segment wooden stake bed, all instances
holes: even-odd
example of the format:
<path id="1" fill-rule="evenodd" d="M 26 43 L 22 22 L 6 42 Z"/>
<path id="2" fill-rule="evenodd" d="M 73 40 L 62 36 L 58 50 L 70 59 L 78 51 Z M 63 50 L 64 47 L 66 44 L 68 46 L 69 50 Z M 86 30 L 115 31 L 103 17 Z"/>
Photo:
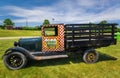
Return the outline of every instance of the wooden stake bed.
<path id="1" fill-rule="evenodd" d="M 69 24 L 65 25 L 65 37 L 64 35 L 65 39 L 65 48 L 66 50 L 72 48 L 76 48 L 91 47 L 95 47 L 93 48 L 99 47 L 108 46 L 112 44 L 116 44 L 116 39 L 114 39 L 115 28 L 116 24 Z"/>

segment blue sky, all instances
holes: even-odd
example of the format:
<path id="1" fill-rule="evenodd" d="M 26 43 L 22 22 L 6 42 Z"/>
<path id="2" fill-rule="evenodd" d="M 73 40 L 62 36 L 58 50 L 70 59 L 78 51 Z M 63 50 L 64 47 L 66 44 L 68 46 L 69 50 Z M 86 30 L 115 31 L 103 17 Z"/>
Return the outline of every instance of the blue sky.
<path id="1" fill-rule="evenodd" d="M 4 19 L 7 18 L 9 18 L 13 20 L 16 26 L 25 26 L 26 24 L 26 20 L 28 21 L 28 25 L 31 26 L 41 25 L 43 23 L 44 19 L 49 19 L 51 23 L 65 23 L 65 24 L 70 23 L 87 23 L 91 22 L 96 23 L 100 22 L 102 20 L 106 20 L 111 23 L 116 23 L 120 24 L 120 0 L 0 0 L 0 24 L 2 24 Z M 55 19 L 54 22 L 52 20 L 53 17 Z"/>

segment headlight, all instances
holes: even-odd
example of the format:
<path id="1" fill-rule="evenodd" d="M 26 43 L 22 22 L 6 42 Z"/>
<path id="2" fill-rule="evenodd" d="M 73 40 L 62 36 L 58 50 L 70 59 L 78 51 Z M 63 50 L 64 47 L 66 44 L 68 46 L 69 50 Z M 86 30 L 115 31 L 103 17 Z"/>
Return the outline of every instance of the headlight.
<path id="1" fill-rule="evenodd" d="M 19 44 L 19 43 L 15 41 L 14 44 L 15 47 L 20 45 Z"/>

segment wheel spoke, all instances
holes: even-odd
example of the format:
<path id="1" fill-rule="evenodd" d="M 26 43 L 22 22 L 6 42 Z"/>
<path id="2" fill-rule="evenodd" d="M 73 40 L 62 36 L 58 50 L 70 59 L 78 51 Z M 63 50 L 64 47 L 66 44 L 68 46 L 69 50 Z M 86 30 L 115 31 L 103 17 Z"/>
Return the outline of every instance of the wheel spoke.
<path id="1" fill-rule="evenodd" d="M 18 55 L 12 55 L 7 58 L 11 60 L 8 60 L 9 65 L 13 67 L 19 67 L 22 63 L 22 58 Z"/>

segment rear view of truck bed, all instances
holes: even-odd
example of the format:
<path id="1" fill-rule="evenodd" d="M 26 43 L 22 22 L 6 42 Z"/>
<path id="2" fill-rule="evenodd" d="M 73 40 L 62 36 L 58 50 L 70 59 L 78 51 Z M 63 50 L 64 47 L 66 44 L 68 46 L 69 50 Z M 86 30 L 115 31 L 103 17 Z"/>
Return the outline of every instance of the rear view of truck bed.
<path id="1" fill-rule="evenodd" d="M 115 27 L 117 24 L 66 24 L 65 27 L 65 47 L 66 49 L 75 48 L 91 47 L 95 48 L 98 47 L 108 46 L 112 44 L 116 44 L 116 39 L 114 39 Z"/>

